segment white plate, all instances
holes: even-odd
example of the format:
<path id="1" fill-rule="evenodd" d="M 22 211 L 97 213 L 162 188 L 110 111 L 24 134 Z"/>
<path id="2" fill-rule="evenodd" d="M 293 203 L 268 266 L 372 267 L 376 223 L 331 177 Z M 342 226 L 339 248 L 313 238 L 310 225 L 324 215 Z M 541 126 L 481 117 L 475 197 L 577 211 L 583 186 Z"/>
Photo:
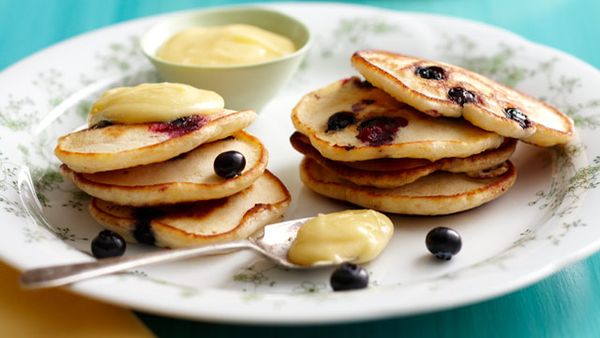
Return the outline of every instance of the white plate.
<path id="1" fill-rule="evenodd" d="M 332 293 L 327 283 L 330 271 L 292 272 L 278 269 L 249 252 L 161 265 L 80 283 L 72 287 L 75 292 L 136 309 L 173 316 L 215 321 L 263 323 L 307 323 L 343 321 L 413 314 L 466 304 L 503 294 L 537 281 L 567 264 L 592 253 L 600 247 L 600 227 L 593 226 L 593 209 L 599 203 L 600 139 L 594 128 L 599 125 L 600 74 L 596 69 L 564 53 L 529 42 L 510 33 L 481 24 L 450 18 L 338 4 L 282 4 L 270 6 L 306 21 L 316 39 L 305 65 L 281 94 L 266 107 L 250 130 L 261 137 L 270 151 L 270 167 L 288 186 L 294 200 L 285 218 L 298 218 L 345 208 L 302 187 L 296 170 L 301 156 L 293 151 L 287 140 L 292 131 L 289 112 L 302 94 L 338 79 L 355 74 L 348 63 L 352 52 L 364 48 L 381 48 L 456 63 L 488 75 L 556 105 L 575 118 L 581 140 L 566 147 L 546 150 L 521 144 L 514 158 L 520 176 L 515 186 L 500 199 L 474 210 L 446 217 L 396 217 L 396 234 L 381 258 L 366 266 L 371 274 L 371 286 L 363 291 Z M 72 248 L 88 251 L 90 241 L 100 229 L 85 211 L 86 197 L 60 178 L 52 152 L 56 136 L 82 124 L 89 105 L 106 87 L 157 80 L 154 72 L 138 50 L 136 39 L 151 25 L 165 17 L 159 16 L 125 23 L 80 36 L 40 52 L 6 70 L 0 76 L 0 125 L 0 216 L 3 232 L 0 241 L 1 258 L 22 269 L 91 259 L 88 255 Z M 44 214 L 56 230 L 52 233 L 25 216 L 15 189 L 19 166 L 29 166 L 44 206 Z M 450 262 L 441 263 L 431 258 L 424 246 L 425 233 L 433 227 L 442 225 L 456 228 L 464 238 L 463 251 Z M 133 244 L 127 252 L 151 250 Z"/>

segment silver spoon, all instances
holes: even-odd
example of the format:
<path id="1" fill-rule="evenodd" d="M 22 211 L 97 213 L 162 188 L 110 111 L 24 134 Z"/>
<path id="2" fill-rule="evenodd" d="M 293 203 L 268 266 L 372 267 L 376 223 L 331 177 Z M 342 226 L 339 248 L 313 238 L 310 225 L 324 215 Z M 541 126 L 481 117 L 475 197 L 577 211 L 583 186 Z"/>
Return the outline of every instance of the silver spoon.
<path id="1" fill-rule="evenodd" d="M 253 236 L 248 239 L 225 243 L 195 247 L 166 250 L 154 252 L 128 256 L 101 259 L 91 262 L 61 265 L 39 268 L 28 270 L 23 273 L 20 280 L 22 286 L 26 288 L 47 288 L 61 286 L 91 278 L 105 275 L 141 266 L 163 262 L 173 261 L 195 257 L 224 253 L 246 249 L 251 249 L 263 255 L 282 267 L 295 269 L 308 268 L 307 266 L 298 265 L 288 261 L 287 254 L 289 249 L 296 236 L 298 230 L 309 218 L 305 218 L 267 225 L 260 233 Z M 331 264 L 319 264 L 318 266 L 334 265 L 333 261 Z"/>

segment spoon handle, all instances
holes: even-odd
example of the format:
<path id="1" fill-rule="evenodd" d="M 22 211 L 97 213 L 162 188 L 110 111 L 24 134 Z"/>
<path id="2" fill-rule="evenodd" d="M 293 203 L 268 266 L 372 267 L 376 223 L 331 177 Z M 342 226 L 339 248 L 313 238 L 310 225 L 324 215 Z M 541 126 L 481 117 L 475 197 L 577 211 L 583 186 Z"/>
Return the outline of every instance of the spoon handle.
<path id="1" fill-rule="evenodd" d="M 53 266 L 28 270 L 23 273 L 20 280 L 21 286 L 28 288 L 47 288 L 61 286 L 90 278 L 96 277 L 150 264 L 179 260 L 195 257 L 229 252 L 244 249 L 252 249 L 256 247 L 246 239 L 240 241 L 195 247 L 167 250 L 169 249 L 154 252 L 135 255 L 100 259 L 92 262 L 60 265 Z"/>

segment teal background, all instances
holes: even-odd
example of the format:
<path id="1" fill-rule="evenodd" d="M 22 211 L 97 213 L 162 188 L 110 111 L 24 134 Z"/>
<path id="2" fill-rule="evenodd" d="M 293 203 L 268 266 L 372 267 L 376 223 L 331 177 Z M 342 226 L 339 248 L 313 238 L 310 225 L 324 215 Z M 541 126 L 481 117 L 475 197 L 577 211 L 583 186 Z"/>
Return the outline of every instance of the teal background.
<path id="1" fill-rule="evenodd" d="M 139 313 L 137 314 L 159 338 L 202 337 L 346 337 L 600 337 L 600 253 L 585 260 L 567 267 L 556 274 L 529 287 L 505 296 L 470 306 L 425 315 L 340 325 L 281 327 L 227 325 L 187 321 Z M 366 0 L 342 2 L 370 5 L 397 10 L 436 13 L 472 19 L 503 27 L 527 38 L 568 52 L 595 66 L 600 68 L 600 0 L 402 0 L 396 1 Z M 249 2 L 245 1 L 139 0 L 0 0 L 0 70 L 28 55 L 67 38 L 114 23 L 150 15 L 184 9 Z"/>

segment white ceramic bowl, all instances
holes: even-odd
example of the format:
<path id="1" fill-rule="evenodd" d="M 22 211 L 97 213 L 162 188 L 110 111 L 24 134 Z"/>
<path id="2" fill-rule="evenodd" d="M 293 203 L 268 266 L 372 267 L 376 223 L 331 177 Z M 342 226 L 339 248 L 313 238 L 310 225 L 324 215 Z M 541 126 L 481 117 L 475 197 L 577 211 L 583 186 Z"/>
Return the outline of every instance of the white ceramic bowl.
<path id="1" fill-rule="evenodd" d="M 212 90 L 224 96 L 226 107 L 230 109 L 251 109 L 258 111 L 272 98 L 298 68 L 310 45 L 311 37 L 309 29 L 301 22 L 287 15 L 273 10 L 256 7 L 232 7 L 191 12 L 175 15 L 151 28 L 141 39 L 141 46 L 144 53 L 156 67 L 163 80 L 170 82 L 186 83 L 199 88 Z M 291 39 L 298 48 L 295 52 L 280 58 L 256 64 L 233 66 L 216 66 L 184 65 L 162 60 L 156 56 L 157 51 L 161 45 L 173 35 L 183 29 L 196 26 L 217 26 L 236 23 L 250 24 L 281 35 Z"/>

